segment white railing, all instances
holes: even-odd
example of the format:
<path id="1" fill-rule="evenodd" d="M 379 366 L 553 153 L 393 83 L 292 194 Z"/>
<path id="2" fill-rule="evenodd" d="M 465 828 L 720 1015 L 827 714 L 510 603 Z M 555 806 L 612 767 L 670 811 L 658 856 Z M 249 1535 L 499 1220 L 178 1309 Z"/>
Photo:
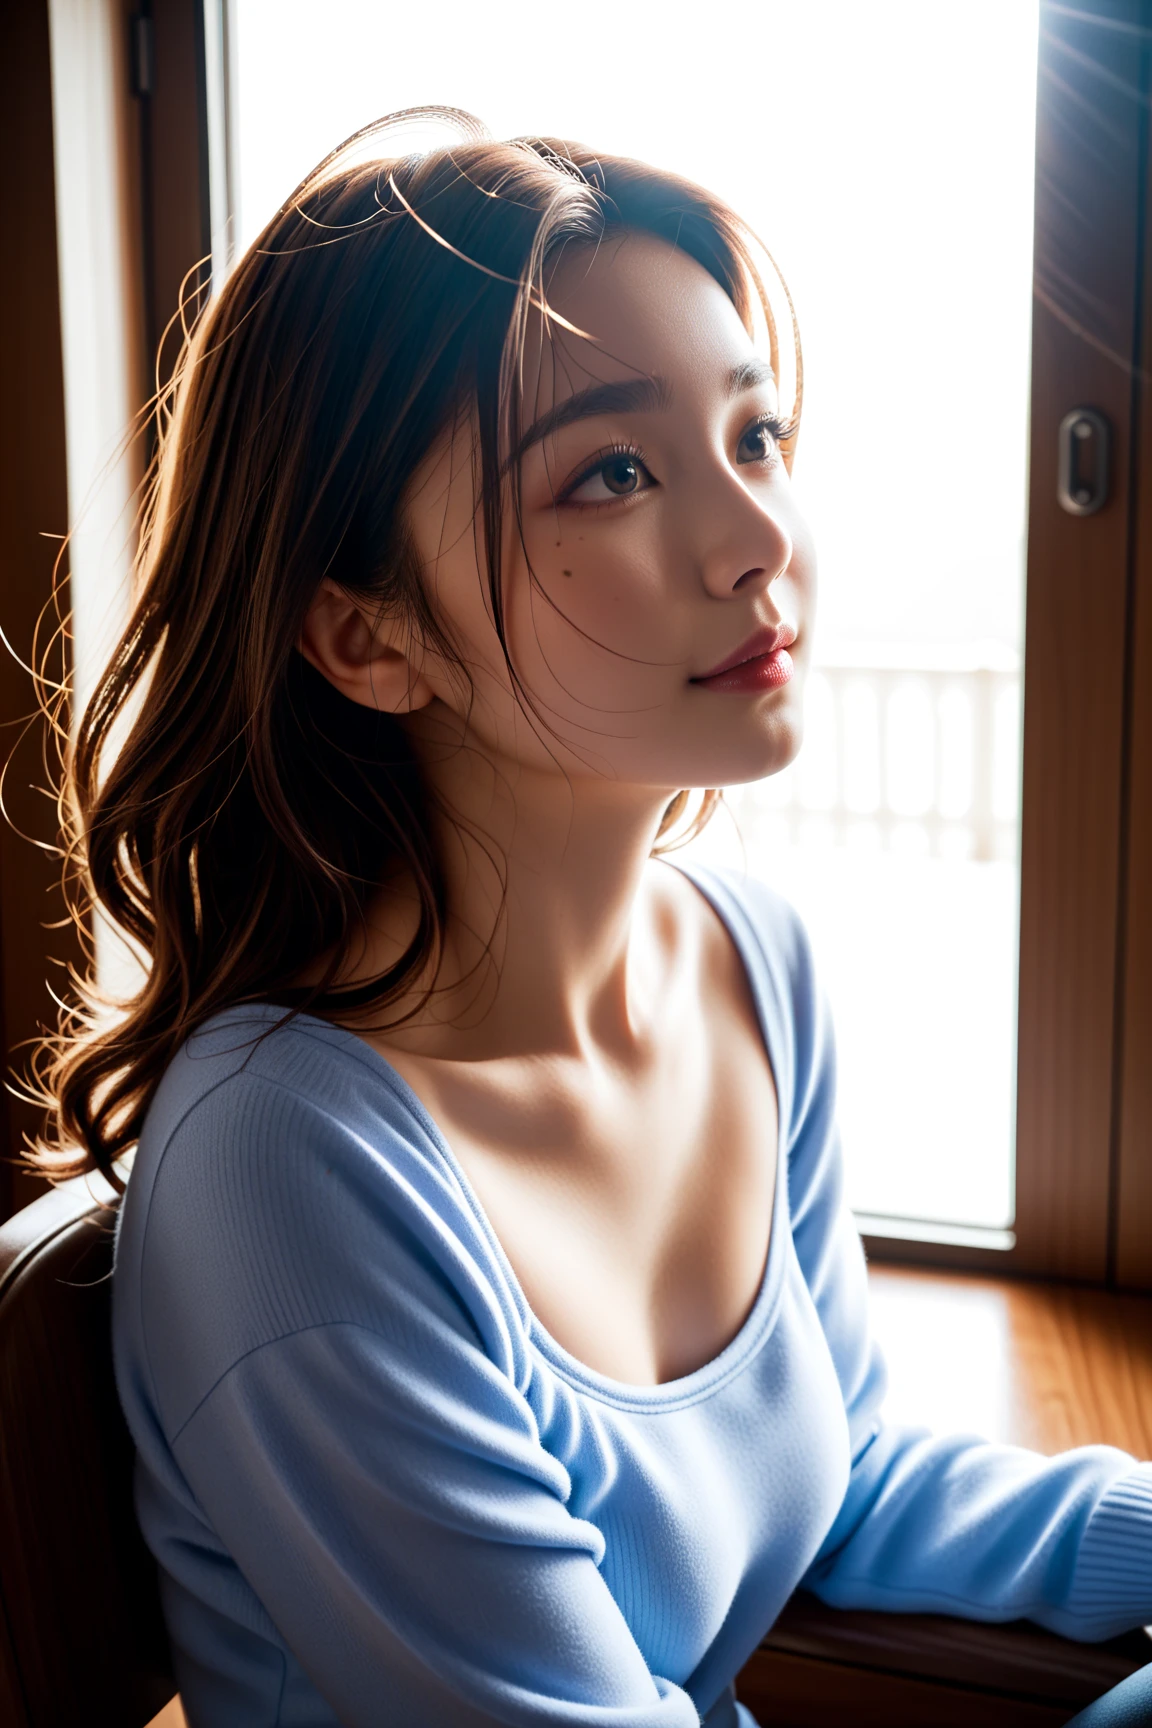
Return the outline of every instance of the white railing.
<path id="1" fill-rule="evenodd" d="M 824 652 L 808 675 L 805 743 L 797 762 L 783 773 L 744 789 L 738 800 L 741 826 L 747 838 L 761 833 L 796 845 L 822 841 L 834 845 L 859 845 L 984 862 L 1016 856 L 1020 746 L 1020 673 L 1012 655 L 1003 650 L 943 655 L 939 649 L 902 645 L 884 650 Z"/>

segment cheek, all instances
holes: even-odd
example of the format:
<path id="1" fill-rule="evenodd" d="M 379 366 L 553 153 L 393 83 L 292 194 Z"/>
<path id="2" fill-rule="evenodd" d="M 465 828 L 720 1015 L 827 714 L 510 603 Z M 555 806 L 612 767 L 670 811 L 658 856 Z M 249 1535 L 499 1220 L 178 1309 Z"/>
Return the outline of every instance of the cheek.
<path id="1" fill-rule="evenodd" d="M 658 562 L 638 548 L 623 548 L 618 542 L 606 549 L 595 535 L 581 536 L 579 530 L 566 535 L 560 548 L 549 548 L 553 556 L 534 566 L 537 578 L 530 605 L 517 608 L 525 626 L 516 638 L 517 666 L 525 669 L 526 681 L 559 711 L 572 717 L 628 713 L 664 704 L 668 699 L 670 679 L 677 681 L 682 671 L 675 626 L 662 586 Z M 530 580 L 524 570 L 522 593 L 527 594 Z"/>
<path id="2" fill-rule="evenodd" d="M 499 658 L 499 646 L 492 618 L 487 579 L 478 569 L 470 547 L 462 544 L 452 553 L 439 557 L 428 572 L 427 583 L 434 611 L 465 659 L 471 664 L 477 659 L 486 667 L 492 667 Z"/>
<path id="3" fill-rule="evenodd" d="M 568 520 L 526 532 L 517 575 L 517 616 L 531 615 L 524 652 L 541 656 L 558 666 L 558 657 L 573 671 L 598 683 L 605 677 L 618 683 L 623 674 L 644 672 L 644 662 L 668 657 L 675 637 L 675 619 L 669 598 L 666 565 L 637 511 L 635 521 L 614 521 L 610 533 L 592 521 Z M 529 561 L 537 582 L 529 607 Z"/>

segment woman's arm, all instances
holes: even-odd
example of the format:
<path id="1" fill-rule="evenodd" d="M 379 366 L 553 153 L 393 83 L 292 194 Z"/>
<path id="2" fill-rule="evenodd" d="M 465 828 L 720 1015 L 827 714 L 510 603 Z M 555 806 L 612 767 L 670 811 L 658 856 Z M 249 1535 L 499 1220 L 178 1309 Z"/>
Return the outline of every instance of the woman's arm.
<path id="1" fill-rule="evenodd" d="M 1053 1458 L 967 1436 L 936 1437 L 925 1431 L 887 1425 L 881 1415 L 886 1373 L 869 1331 L 866 1268 L 858 1231 L 845 1201 L 840 1143 L 835 1120 L 835 1052 L 830 1018 L 813 972 L 810 950 L 799 921 L 794 919 L 789 959 L 796 1041 L 796 1093 L 789 1147 L 789 1190 L 796 1250 L 835 1362 L 849 1420 L 854 1464 L 841 1512 L 803 1583 L 832 1606 L 940 1612 L 993 1621 L 1024 1617 L 1081 1640 L 1107 1637 L 1152 1620 L 1152 1468 L 1109 1446 L 1084 1447 Z"/>

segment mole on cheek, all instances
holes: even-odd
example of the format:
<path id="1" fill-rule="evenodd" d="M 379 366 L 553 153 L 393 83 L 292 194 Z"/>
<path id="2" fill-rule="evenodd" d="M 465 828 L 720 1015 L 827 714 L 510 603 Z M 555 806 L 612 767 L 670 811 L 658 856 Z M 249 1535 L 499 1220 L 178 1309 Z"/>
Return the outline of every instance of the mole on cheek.
<path id="1" fill-rule="evenodd" d="M 566 577 L 572 577 L 573 572 L 569 569 L 562 569 L 562 575 Z"/>

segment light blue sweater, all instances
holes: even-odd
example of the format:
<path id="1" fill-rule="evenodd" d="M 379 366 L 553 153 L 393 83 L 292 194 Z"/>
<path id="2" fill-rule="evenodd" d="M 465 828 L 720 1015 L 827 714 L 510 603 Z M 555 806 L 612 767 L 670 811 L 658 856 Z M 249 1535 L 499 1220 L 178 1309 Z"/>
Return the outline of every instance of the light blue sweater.
<path id="1" fill-rule="evenodd" d="M 799 1583 L 839 1606 L 952 1612 L 989 1621 L 1025 1616 L 1075 1637 L 1097 1639 L 1152 1619 L 1152 1468 L 1106 1446 L 1054 1457 L 882 1423 L 883 1367 L 869 1336 L 864 1257 L 843 1197 L 831 1031 L 797 915 L 763 884 L 695 866 L 686 870 L 722 916 L 748 968 L 779 1093 L 781 1162 L 766 1270 L 753 1310 L 729 1347 L 697 1372 L 655 1387 L 632 1387 L 594 1373 L 567 1354 L 535 1320 L 459 1164 L 408 1085 L 357 1036 L 309 1016 L 269 1032 L 282 1012 L 265 1006 L 229 1010 L 192 1038 L 168 1069 L 148 1116 L 118 1226 L 113 1334 L 120 1396 L 138 1448 L 138 1516 L 159 1563 L 179 1682 L 191 1728 L 476 1728 L 498 1722 L 526 1728 L 734 1728 L 753 1719 L 733 1702 L 732 1679 Z"/>

